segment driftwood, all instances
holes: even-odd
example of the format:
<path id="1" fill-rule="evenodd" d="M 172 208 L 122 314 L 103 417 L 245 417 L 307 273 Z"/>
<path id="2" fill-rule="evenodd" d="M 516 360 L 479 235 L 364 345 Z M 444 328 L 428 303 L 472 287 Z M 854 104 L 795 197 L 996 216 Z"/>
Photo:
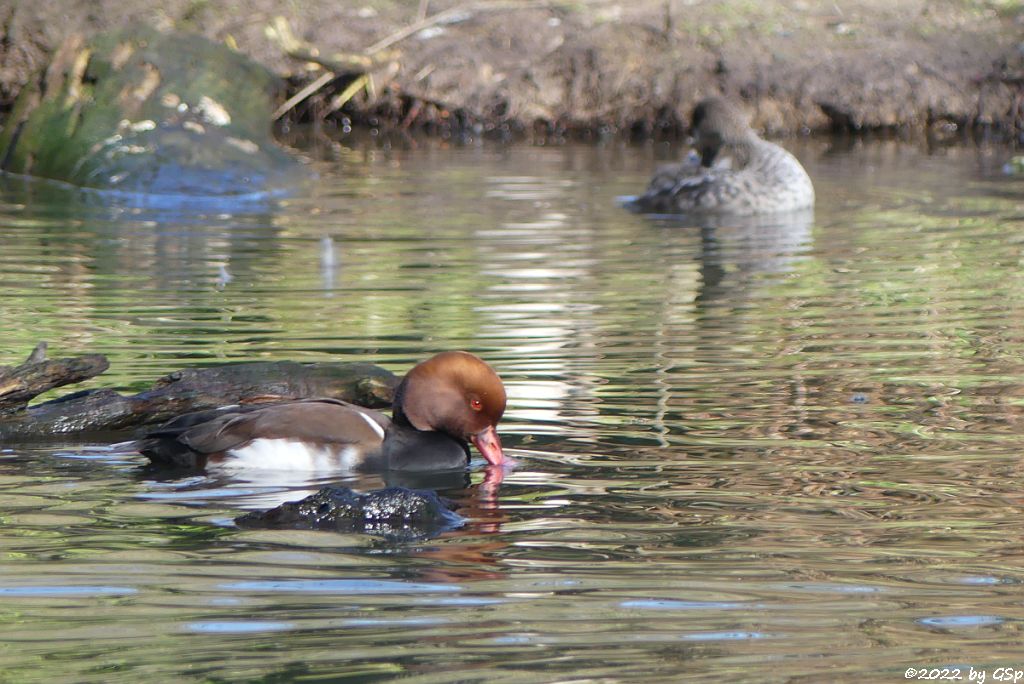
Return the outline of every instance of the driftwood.
<path id="1" fill-rule="evenodd" d="M 396 53 L 376 51 L 363 54 L 351 53 L 321 54 L 319 49 L 302 41 L 295 35 L 286 19 L 278 16 L 267 30 L 268 36 L 277 41 L 284 52 L 294 59 L 317 64 L 324 69 L 324 73 L 296 93 L 274 111 L 272 118 L 277 120 L 307 98 L 339 79 L 348 83 L 343 91 L 334 97 L 323 114 L 327 114 L 341 108 L 363 88 L 369 91 L 387 84 L 399 70 Z"/>
<path id="2" fill-rule="evenodd" d="M 25 362 L 15 367 L 0 367 L 0 416 L 11 414 L 24 410 L 30 400 L 40 394 L 54 388 L 83 381 L 104 372 L 109 366 L 106 358 L 100 355 L 91 355 L 53 360 L 46 359 L 46 343 L 42 342 L 36 347 Z"/>
<path id="3" fill-rule="evenodd" d="M 152 389 L 133 395 L 124 395 L 109 389 L 87 390 L 28 407 L 27 402 L 33 397 L 51 388 L 74 383 L 103 372 L 108 364 L 103 356 L 91 355 L 54 361 L 30 360 L 13 369 L 0 369 L 0 390 L 11 388 L 8 392 L 0 394 L 0 443 L 75 435 L 120 432 L 165 421 L 183 413 L 231 404 L 276 401 L 316 396 L 331 397 L 371 407 L 389 406 L 398 379 L 388 371 L 370 363 L 336 363 L 256 362 L 181 370 L 156 380 Z"/>

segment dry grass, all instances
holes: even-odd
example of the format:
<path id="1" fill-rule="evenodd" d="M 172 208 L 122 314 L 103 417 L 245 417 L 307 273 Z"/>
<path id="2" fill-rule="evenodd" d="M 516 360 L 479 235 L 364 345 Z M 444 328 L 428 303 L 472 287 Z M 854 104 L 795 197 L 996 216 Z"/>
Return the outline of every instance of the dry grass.
<path id="1" fill-rule="evenodd" d="M 170 0 L 160 6 L 128 0 L 70 4 L 57 0 L 0 6 L 0 24 L 7 38 L 0 43 L 0 99 L 8 103 L 21 85 L 44 65 L 48 53 L 72 26 L 88 32 L 122 25 L 135 18 L 166 26 L 189 28 L 234 45 L 288 77 L 295 90 L 320 75 L 316 67 L 287 57 L 266 29 L 282 14 L 298 38 L 325 53 L 359 53 L 383 39 L 393 39 L 369 74 L 368 86 L 346 100 L 343 115 L 360 120 L 381 119 L 394 125 L 561 131 L 629 130 L 642 133 L 676 128 L 695 99 L 713 92 L 741 98 L 753 109 L 757 125 L 777 133 L 835 125 L 850 128 L 903 127 L 945 129 L 984 125 L 1021 128 L 1023 57 L 1019 48 L 1024 3 L 1013 1 L 838 0 L 830 3 L 735 0 L 635 0 L 627 3 L 608 0 L 430 0 L 426 5 L 428 21 L 443 12 L 446 19 L 409 32 L 424 8 L 420 0 L 366 0 L 358 3 Z M 298 107 L 296 116 L 319 117 L 329 112 L 331 101 L 359 74 L 353 71 Z"/>

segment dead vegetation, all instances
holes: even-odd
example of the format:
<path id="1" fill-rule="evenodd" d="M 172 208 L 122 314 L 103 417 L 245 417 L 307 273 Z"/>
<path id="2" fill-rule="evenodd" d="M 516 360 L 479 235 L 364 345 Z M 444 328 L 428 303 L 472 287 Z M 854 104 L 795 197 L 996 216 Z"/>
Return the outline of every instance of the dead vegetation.
<path id="1" fill-rule="evenodd" d="M 746 101 L 758 126 L 776 134 L 829 127 L 848 129 L 902 128 L 947 133 L 980 127 L 1020 133 L 1024 119 L 1024 56 L 1020 39 L 1024 4 L 1007 0 L 883 2 L 879 0 L 839 0 L 835 3 L 674 0 L 366 0 L 362 3 L 332 3 L 295 0 L 285 5 L 269 0 L 170 0 L 159 7 L 129 0 L 76 3 L 10 0 L 0 11 L 0 104 L 10 102 L 20 87 L 41 70 L 66 31 L 111 29 L 138 17 L 156 24 L 196 30 L 244 51 L 283 75 L 291 86 L 291 100 L 277 112 L 287 120 L 346 125 L 350 122 L 453 133 L 464 131 L 497 135 L 626 132 L 642 135 L 679 131 L 685 113 L 699 97 L 718 92 Z"/>

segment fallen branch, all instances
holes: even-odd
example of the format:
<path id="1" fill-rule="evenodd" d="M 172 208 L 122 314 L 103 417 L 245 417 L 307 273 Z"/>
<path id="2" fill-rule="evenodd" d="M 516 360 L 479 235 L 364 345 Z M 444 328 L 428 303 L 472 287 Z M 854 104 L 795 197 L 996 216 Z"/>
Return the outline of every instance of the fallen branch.
<path id="1" fill-rule="evenodd" d="M 37 440 L 72 434 L 117 432 L 164 421 L 184 413 L 240 403 L 256 403 L 314 397 L 331 397 L 371 407 L 382 407 L 390 404 L 397 379 L 391 372 L 369 363 L 326 363 L 264 362 L 233 364 L 177 371 L 156 381 L 152 389 L 126 396 L 109 389 L 86 390 L 26 408 L 30 393 L 18 388 L 13 378 L 44 376 L 59 379 L 59 383 L 34 383 L 34 387 L 53 387 L 93 377 L 107 368 L 107 359 L 97 354 L 68 359 L 34 361 L 0 372 L 0 392 L 11 387 L 0 399 L 8 403 L 0 417 L 0 443 L 18 440 Z M 13 403 L 5 400 L 19 391 L 22 397 Z"/>
<path id="2" fill-rule="evenodd" d="M 103 373 L 109 366 L 107 359 L 101 355 L 90 355 L 50 360 L 46 360 L 46 342 L 41 342 L 33 351 L 24 363 L 15 367 L 0 367 L 0 415 L 15 413 L 23 410 L 31 399 L 54 388 L 77 383 Z"/>

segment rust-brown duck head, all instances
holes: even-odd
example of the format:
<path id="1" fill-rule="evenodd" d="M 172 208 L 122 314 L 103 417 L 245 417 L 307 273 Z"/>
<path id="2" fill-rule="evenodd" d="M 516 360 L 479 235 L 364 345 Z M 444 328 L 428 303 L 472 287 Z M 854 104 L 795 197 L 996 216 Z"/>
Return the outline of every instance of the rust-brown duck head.
<path id="1" fill-rule="evenodd" d="M 394 420 L 406 422 L 417 430 L 443 432 L 463 442 L 472 442 L 489 463 L 499 466 L 505 458 L 496 429 L 506 407 L 506 393 L 500 378 L 492 368 L 477 356 L 466 352 L 453 351 L 438 354 L 422 362 L 409 371 L 396 392 L 393 410 Z"/>

